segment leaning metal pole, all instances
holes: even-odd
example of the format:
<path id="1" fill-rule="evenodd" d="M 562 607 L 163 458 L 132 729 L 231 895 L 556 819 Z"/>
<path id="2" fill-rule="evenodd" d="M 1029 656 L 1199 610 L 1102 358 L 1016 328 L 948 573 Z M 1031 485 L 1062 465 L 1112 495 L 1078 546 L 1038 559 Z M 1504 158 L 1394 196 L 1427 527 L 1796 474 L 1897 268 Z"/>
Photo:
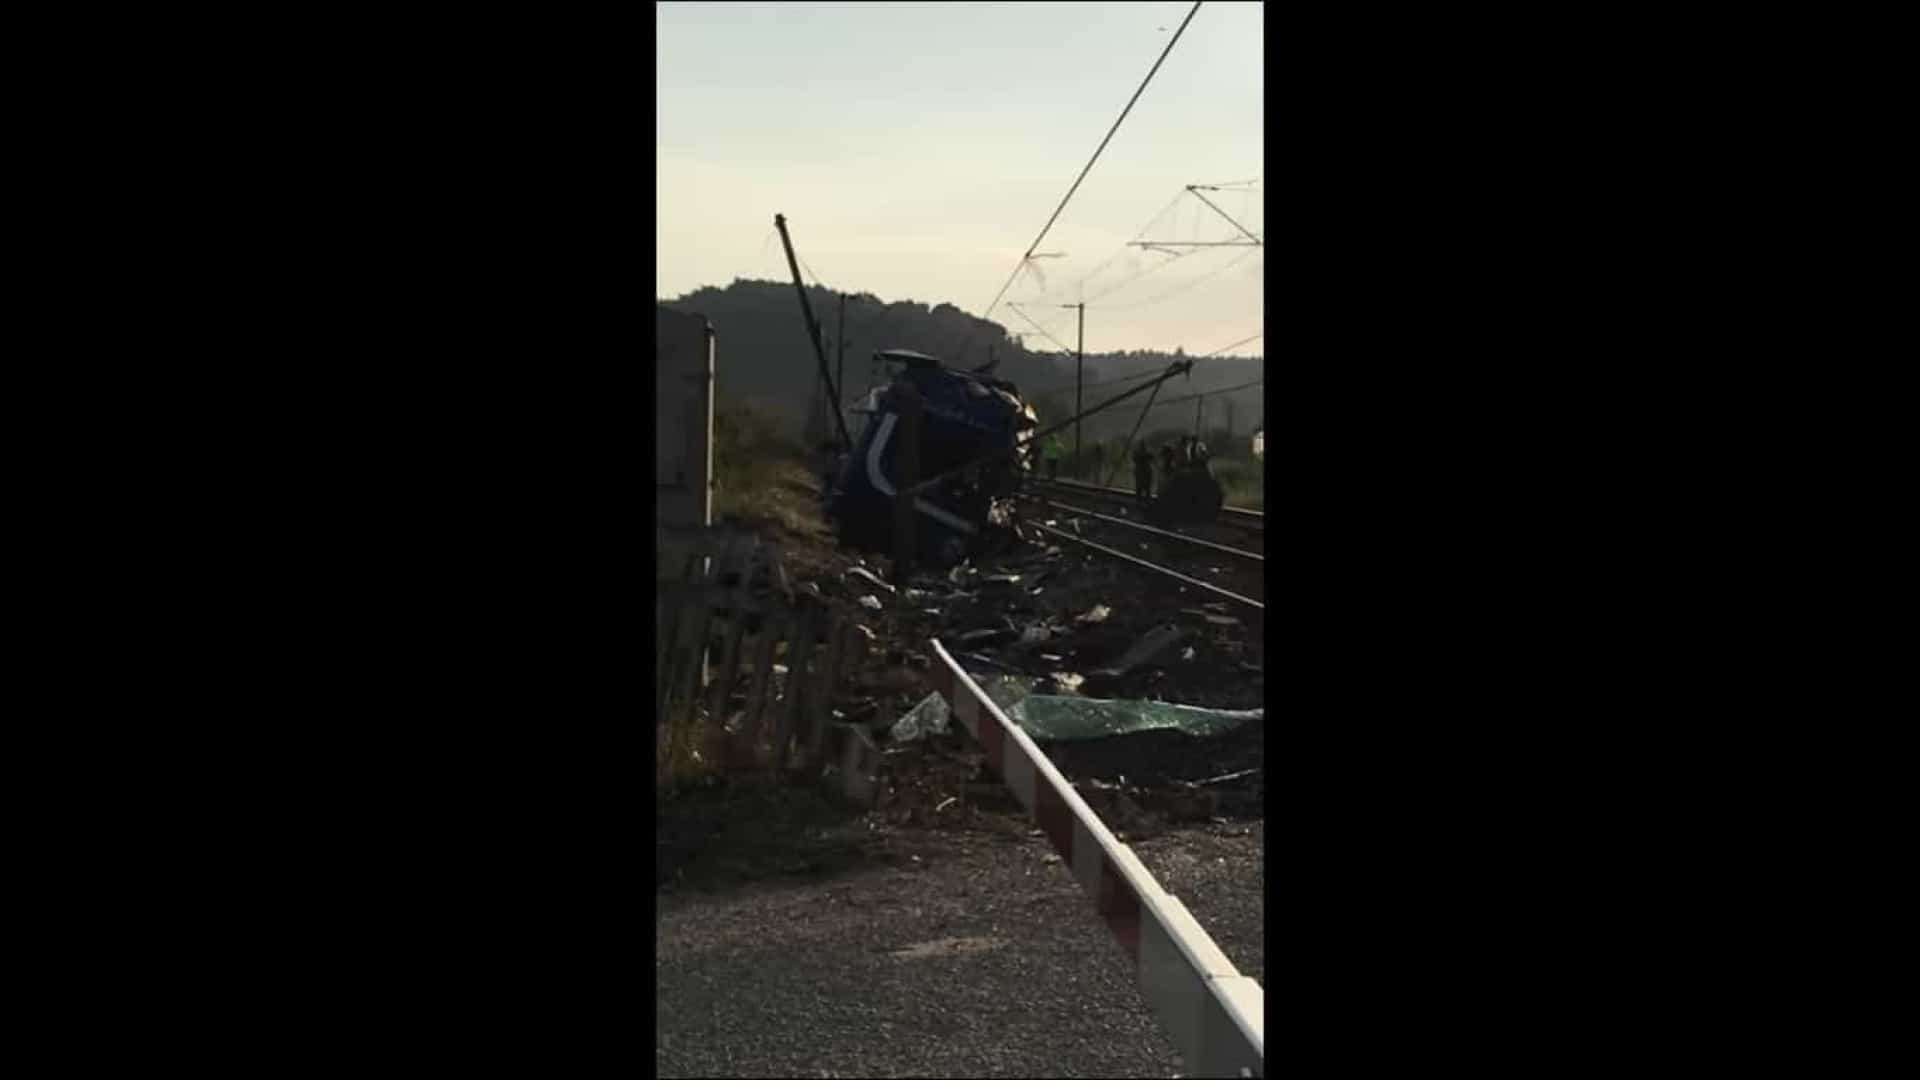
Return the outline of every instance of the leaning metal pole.
<path id="1" fill-rule="evenodd" d="M 808 331 L 808 335 L 817 359 L 821 378 L 833 402 L 833 414 L 837 423 L 843 447 L 851 449 L 852 442 L 841 408 L 839 393 L 828 365 L 821 340 L 821 328 L 810 306 L 787 230 L 784 215 L 776 213 L 775 223 L 781 237 Z"/>

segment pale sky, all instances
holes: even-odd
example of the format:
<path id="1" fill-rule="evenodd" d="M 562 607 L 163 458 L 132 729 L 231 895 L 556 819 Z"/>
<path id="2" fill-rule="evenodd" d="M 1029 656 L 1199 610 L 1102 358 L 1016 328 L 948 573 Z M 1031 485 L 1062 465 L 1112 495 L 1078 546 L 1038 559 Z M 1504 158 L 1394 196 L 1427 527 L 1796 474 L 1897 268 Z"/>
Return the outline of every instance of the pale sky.
<path id="1" fill-rule="evenodd" d="M 1123 3 L 657 3 L 657 290 L 662 299 L 742 277 L 790 281 L 772 218 L 784 212 L 800 259 L 830 288 L 984 312 L 1193 4 L 1149 0 Z M 1244 236 L 1182 188 L 1189 184 L 1237 184 L 1206 196 L 1264 241 L 1263 14 L 1259 3 L 1206 2 L 1038 249 L 1066 256 L 1036 261 L 1045 282 L 1023 273 L 990 315 L 1037 349 L 1055 348 L 1006 304 L 1015 301 L 1066 346 L 1074 345 L 1075 313 L 1057 306 L 1085 299 L 1087 351 L 1182 348 L 1199 355 L 1262 332 L 1264 247 L 1189 248 L 1180 258 L 1124 246 L 1132 239 L 1226 241 Z M 1264 339 L 1230 351 L 1263 356 Z"/>

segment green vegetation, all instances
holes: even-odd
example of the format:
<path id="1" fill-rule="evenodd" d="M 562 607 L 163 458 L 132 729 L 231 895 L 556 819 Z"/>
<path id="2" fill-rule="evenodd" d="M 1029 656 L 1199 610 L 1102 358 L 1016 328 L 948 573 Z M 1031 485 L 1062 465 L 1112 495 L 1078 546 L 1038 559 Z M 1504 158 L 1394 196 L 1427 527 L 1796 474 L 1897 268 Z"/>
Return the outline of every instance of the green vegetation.
<path id="1" fill-rule="evenodd" d="M 715 406 L 715 520 L 751 529 L 787 543 L 800 536 L 822 541 L 828 536 L 819 508 L 818 460 L 772 412 L 723 397 Z"/>
<path id="2" fill-rule="evenodd" d="M 1051 348 L 1052 342 L 1010 334 L 1006 325 L 977 318 L 950 304 L 882 300 L 868 293 L 848 297 L 844 323 L 845 348 L 830 339 L 825 350 L 832 369 L 844 371 L 848 399 L 891 376 L 891 372 L 871 360 L 875 350 L 898 347 L 929 353 L 958 369 L 979 366 L 992 356 L 995 376 L 1014 382 L 1035 406 L 1044 425 L 1073 415 L 1076 364 L 1071 354 Z M 708 287 L 658 303 L 663 307 L 706 316 L 716 333 L 717 378 L 724 392 L 752 405 L 798 436 L 819 388 L 819 373 L 791 281 L 736 280 L 724 288 Z M 1265 367 L 1260 358 L 1227 355 L 1198 360 L 1193 375 L 1173 379 L 1164 386 L 1147 421 L 1148 428 L 1191 421 L 1195 405 L 1164 403 L 1210 387 L 1237 385 L 1260 377 Z M 1141 384 L 1140 378 L 1163 372 L 1182 352 L 1132 351 L 1088 352 L 1083 363 L 1083 404 L 1089 408 Z M 1085 441 L 1123 439 L 1138 421 L 1151 391 L 1086 419 Z M 1261 388 L 1256 387 L 1206 400 L 1205 419 L 1209 426 L 1225 418 L 1225 399 L 1234 401 L 1240 428 L 1264 414 Z M 806 292 L 825 335 L 832 339 L 841 332 L 839 295 L 811 285 Z"/>
<path id="3" fill-rule="evenodd" d="M 747 492 L 769 485 L 782 462 L 804 464 L 807 454 L 797 438 L 770 412 L 728 398 L 723 395 L 716 404 L 714 421 L 715 469 L 718 492 Z"/>

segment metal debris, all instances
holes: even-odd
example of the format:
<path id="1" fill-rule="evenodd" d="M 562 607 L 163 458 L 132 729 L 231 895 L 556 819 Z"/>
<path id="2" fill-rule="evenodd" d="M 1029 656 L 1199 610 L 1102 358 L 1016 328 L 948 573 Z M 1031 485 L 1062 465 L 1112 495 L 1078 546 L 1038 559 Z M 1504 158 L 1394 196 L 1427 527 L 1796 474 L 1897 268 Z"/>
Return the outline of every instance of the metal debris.
<path id="1" fill-rule="evenodd" d="M 859 578 L 867 582 L 890 593 L 896 592 L 895 586 L 881 579 L 872 572 L 861 567 L 855 567 L 848 570 L 846 576 Z"/>
<path id="2" fill-rule="evenodd" d="M 1095 624 L 1105 621 L 1111 614 L 1112 609 L 1108 606 L 1103 604 L 1097 604 L 1088 611 L 1076 617 L 1076 621 L 1089 624 Z"/>
<path id="3" fill-rule="evenodd" d="M 944 699 L 936 692 L 930 693 L 896 722 L 889 732 L 890 740 L 897 743 L 911 742 L 929 734 L 946 734 L 951 710 Z"/>
<path id="4" fill-rule="evenodd" d="M 1117 659 L 1107 666 L 1096 670 L 1095 674 L 1118 676 L 1125 675 L 1134 668 L 1148 661 L 1188 636 L 1188 631 L 1172 624 L 1162 624 L 1147 633 Z"/>
<path id="5" fill-rule="evenodd" d="M 1199 781 L 1183 782 L 1185 786 L 1197 788 L 1203 786 L 1227 782 L 1244 777 L 1252 775 L 1261 771 L 1261 767 L 1255 767 Z"/>
<path id="6" fill-rule="evenodd" d="M 876 596 L 869 594 L 860 597 L 858 602 L 863 606 L 876 611 L 883 610 L 884 605 Z"/>

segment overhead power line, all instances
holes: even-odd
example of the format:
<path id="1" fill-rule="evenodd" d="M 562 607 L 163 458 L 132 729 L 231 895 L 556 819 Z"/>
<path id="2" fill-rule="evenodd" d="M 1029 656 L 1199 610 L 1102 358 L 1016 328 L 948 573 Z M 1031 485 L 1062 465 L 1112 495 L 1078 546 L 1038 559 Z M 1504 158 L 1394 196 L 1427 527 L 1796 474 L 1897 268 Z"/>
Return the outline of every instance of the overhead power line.
<path id="1" fill-rule="evenodd" d="M 1163 217 L 1178 204 L 1187 193 L 1183 188 L 1132 237 L 1137 240 L 1158 224 Z M 1127 245 L 1122 245 L 1118 250 L 1077 282 L 1074 287 L 1084 297 L 1084 286 L 1110 265 L 1128 250 Z"/>
<path id="2" fill-rule="evenodd" d="M 1024 320 L 1044 336 L 1065 351 L 1070 353 L 1074 350 L 1057 339 L 1016 304 L 1010 302 L 1009 307 Z"/>
<path id="3" fill-rule="evenodd" d="M 1126 105 L 1062 200 L 994 297 L 982 314 L 983 319 L 989 317 L 1021 270 L 1029 261 L 1080 185 L 1182 35 L 1201 6 L 1201 0 L 1197 0 Z"/>
<path id="4" fill-rule="evenodd" d="M 1157 303 L 1188 290 L 1225 272 L 1262 249 L 1249 247 L 1244 249 L 1241 254 L 1221 266 L 1149 299 L 1127 304 L 1095 309 L 1102 311 L 1113 312 L 1134 310 Z"/>
<path id="5" fill-rule="evenodd" d="M 1166 401 L 1158 402 L 1153 407 L 1158 408 L 1193 401 L 1200 398 L 1233 392 L 1250 388 L 1264 384 L 1264 378 L 1232 386 L 1210 389 L 1196 392 L 1183 397 L 1171 398 Z"/>
<path id="6" fill-rule="evenodd" d="M 1263 337 L 1264 333 L 1257 333 L 1249 337 L 1242 339 L 1215 351 L 1204 355 L 1196 359 L 1215 357 L 1229 349 L 1232 349 Z"/>
<path id="7" fill-rule="evenodd" d="M 1157 369 L 1147 372 L 1083 384 L 1083 388 L 1088 389 L 1136 381 L 1157 376 L 1163 372 Z M 1195 360 L 1214 358 L 1229 350 L 1261 338 L 1264 334 L 1256 334 L 1230 344 L 1207 354 L 1191 358 Z M 1036 389 L 1024 389 L 1023 393 L 1028 397 L 1072 389 L 1074 384 L 1069 383 Z"/>

